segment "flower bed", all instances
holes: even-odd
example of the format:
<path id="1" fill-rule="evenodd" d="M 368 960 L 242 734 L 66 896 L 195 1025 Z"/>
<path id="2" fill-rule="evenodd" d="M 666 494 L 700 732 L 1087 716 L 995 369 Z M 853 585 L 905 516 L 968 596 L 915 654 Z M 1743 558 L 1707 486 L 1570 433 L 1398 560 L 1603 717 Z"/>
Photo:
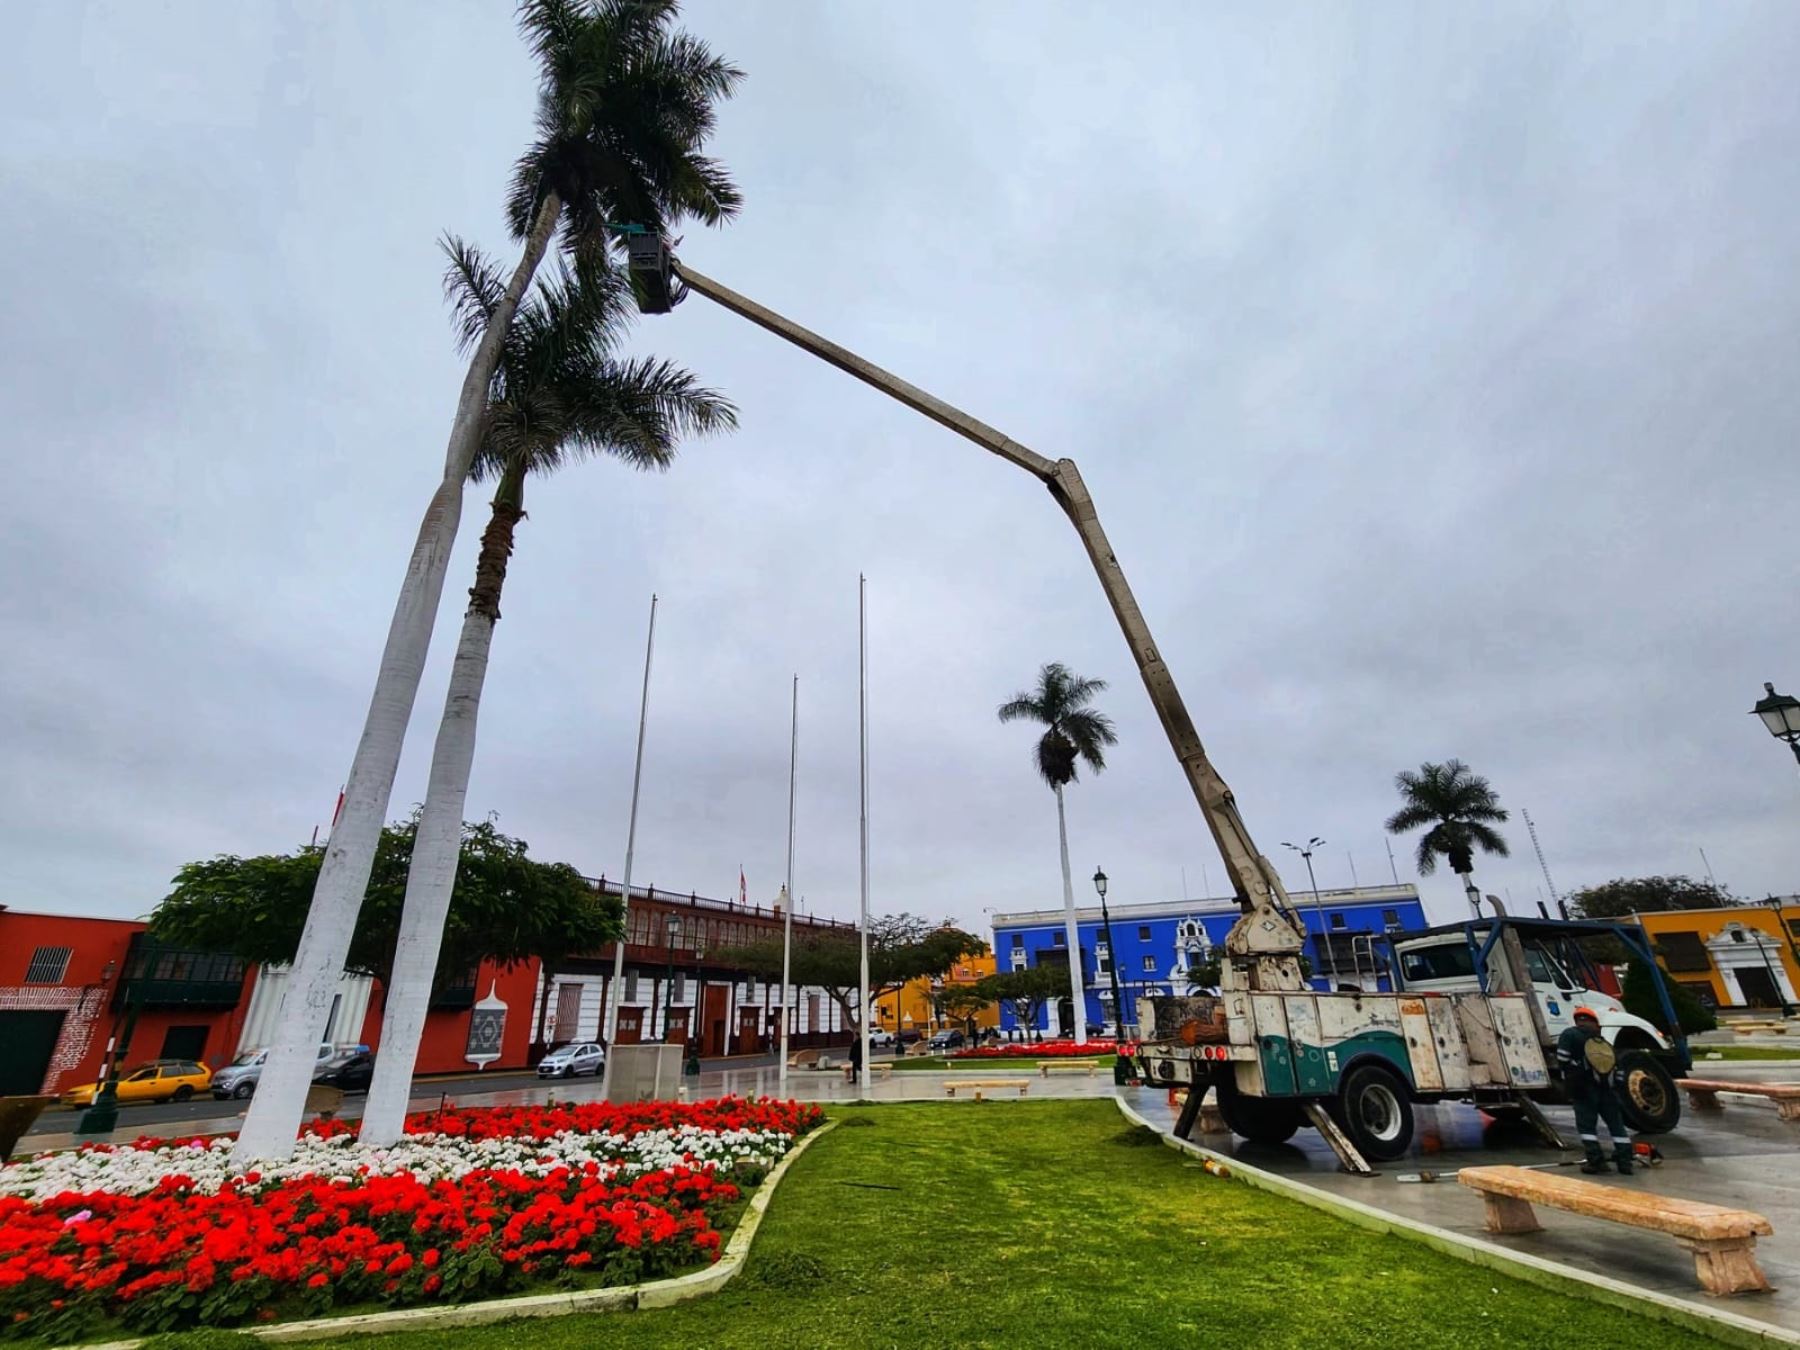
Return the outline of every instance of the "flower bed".
<path id="1" fill-rule="evenodd" d="M 1111 1040 L 1091 1040 L 1081 1044 L 1070 1041 L 1054 1041 L 1038 1043 L 1007 1043 L 975 1047 L 951 1054 L 946 1058 L 957 1059 L 985 1059 L 1091 1057 L 1110 1055 L 1115 1052 L 1115 1043 Z"/>
<path id="2" fill-rule="evenodd" d="M 137 1332 L 319 1315 L 338 1307 L 493 1297 L 542 1283 L 622 1285 L 717 1259 L 722 1235 L 742 1197 L 823 1113 L 806 1104 L 725 1099 L 691 1105 L 649 1103 L 465 1109 L 412 1117 L 404 1139 L 388 1149 L 361 1149 L 345 1124 L 316 1125 L 303 1135 L 291 1160 L 239 1176 L 229 1167 L 230 1140 L 144 1140 L 122 1147 L 99 1145 L 0 1167 L 0 1334 L 73 1339 L 116 1322 Z"/>

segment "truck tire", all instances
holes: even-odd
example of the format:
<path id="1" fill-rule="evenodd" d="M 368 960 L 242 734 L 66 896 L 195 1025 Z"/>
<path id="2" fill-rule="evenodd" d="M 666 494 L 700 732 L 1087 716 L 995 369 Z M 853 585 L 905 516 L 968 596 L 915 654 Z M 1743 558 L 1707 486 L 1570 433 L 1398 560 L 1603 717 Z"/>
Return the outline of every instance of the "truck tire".
<path id="1" fill-rule="evenodd" d="M 1390 1162 L 1406 1156 L 1415 1128 L 1407 1086 L 1395 1073 L 1377 1064 L 1364 1063 L 1353 1068 L 1342 1080 L 1339 1095 L 1328 1105 L 1332 1115 L 1366 1160 Z"/>
<path id="2" fill-rule="evenodd" d="M 1635 1050 L 1620 1054 L 1614 1079 L 1626 1122 L 1637 1133 L 1658 1134 L 1672 1131 L 1679 1122 L 1681 1111 L 1679 1095 L 1674 1078 L 1663 1064 L 1648 1051 Z"/>
<path id="3" fill-rule="evenodd" d="M 1300 1104 L 1289 1099 L 1252 1097 L 1239 1093 L 1233 1078 L 1227 1077 L 1216 1083 L 1215 1094 L 1220 1112 L 1227 1126 L 1233 1133 L 1253 1142 L 1265 1144 L 1281 1144 L 1291 1138 L 1303 1122 L 1303 1113 Z"/>

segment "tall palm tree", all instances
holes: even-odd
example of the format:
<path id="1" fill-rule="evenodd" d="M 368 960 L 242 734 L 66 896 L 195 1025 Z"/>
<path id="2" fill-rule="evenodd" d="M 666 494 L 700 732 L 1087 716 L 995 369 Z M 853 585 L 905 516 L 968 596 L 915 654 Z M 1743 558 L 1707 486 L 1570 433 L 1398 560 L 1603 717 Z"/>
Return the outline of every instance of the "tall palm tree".
<path id="1" fill-rule="evenodd" d="M 1394 780 L 1405 804 L 1385 822 L 1389 833 L 1402 834 L 1427 825 L 1431 826 L 1416 843 L 1416 864 L 1421 875 L 1433 874 L 1439 856 L 1446 858 L 1453 872 L 1463 879 L 1465 891 L 1474 891 L 1470 879 L 1475 849 L 1501 857 L 1509 856 L 1508 845 L 1492 825 L 1510 818 L 1486 779 L 1471 772 L 1465 763 L 1453 758 L 1443 764 L 1423 763 L 1418 771 L 1402 770 Z"/>
<path id="2" fill-rule="evenodd" d="M 665 230 L 689 217 L 717 225 L 736 213 L 740 197 L 722 166 L 700 153 L 713 129 L 714 106 L 732 93 L 742 73 L 675 25 L 676 0 L 523 0 L 518 22 L 540 66 L 538 135 L 517 166 L 508 203 L 510 223 L 522 249 L 473 349 L 449 437 L 441 480 L 427 505 L 390 624 L 373 695 L 289 979 L 284 1016 L 232 1159 L 238 1166 L 289 1155 L 302 1117 L 318 1036 L 327 1020 L 386 814 L 406 726 L 412 711 L 461 514 L 463 490 L 482 437 L 491 384 L 518 306 L 559 229 L 566 249 L 604 255 L 606 223 L 638 223 Z"/>
<path id="3" fill-rule="evenodd" d="M 484 533 L 435 749 L 413 854 L 383 1022 L 382 1044 L 360 1133 L 364 1142 L 382 1146 L 399 1139 L 458 865 L 463 813 L 475 747 L 479 709 L 504 585 L 529 475 L 546 475 L 583 456 L 607 454 L 643 471 L 668 468 L 681 438 L 735 428 L 736 412 L 729 402 L 671 363 L 649 359 L 619 360 L 615 349 L 635 310 L 624 276 L 590 261 L 561 269 L 523 305 L 502 348 L 472 479 L 497 481 L 489 523 Z M 482 331 L 501 294 L 500 274 L 474 250 L 452 240 L 448 278 L 466 346 Z"/>
<path id="4" fill-rule="evenodd" d="M 1088 706 L 1095 695 L 1107 689 L 1105 680 L 1080 678 L 1059 662 L 1042 666 L 1035 689 L 1021 692 L 998 708 L 999 721 L 1029 720 L 1045 727 L 1035 747 L 1036 768 L 1056 795 L 1072 1005 L 1077 1043 L 1088 1040 L 1085 999 L 1067 837 L 1064 788 L 1077 779 L 1078 765 L 1084 762 L 1096 774 L 1105 769 L 1104 748 L 1118 741 L 1110 718 Z M 1115 1009 L 1115 1017 L 1122 1026 L 1123 1009 Z"/>

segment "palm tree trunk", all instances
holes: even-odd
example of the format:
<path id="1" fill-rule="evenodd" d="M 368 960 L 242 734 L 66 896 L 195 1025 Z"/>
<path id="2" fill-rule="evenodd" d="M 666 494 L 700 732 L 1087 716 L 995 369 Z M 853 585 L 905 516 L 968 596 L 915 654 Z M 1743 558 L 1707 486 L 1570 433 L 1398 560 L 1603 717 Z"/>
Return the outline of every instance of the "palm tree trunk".
<path id="1" fill-rule="evenodd" d="M 416 697 L 461 512 L 463 487 L 477 450 L 490 387 L 504 339 L 522 297 L 546 251 L 560 215 L 561 200 L 552 192 L 543 202 L 506 291 L 469 363 L 447 447 L 443 476 L 426 509 L 390 625 L 368 714 L 346 783 L 343 811 L 331 834 L 304 930 L 290 971 L 274 1041 L 232 1157 L 234 1167 L 289 1157 L 302 1121 L 318 1043 L 328 1021 L 385 820 L 404 735 Z"/>
<path id="2" fill-rule="evenodd" d="M 1065 915 L 1065 923 L 1076 1043 L 1083 1044 L 1088 1040 L 1084 990 L 1082 986 L 1082 965 L 1069 859 L 1063 789 L 1060 784 L 1054 788 L 1057 804 Z M 1062 1032 L 1066 1035 L 1069 1029 L 1065 1027 Z"/>
<path id="3" fill-rule="evenodd" d="M 364 1145 L 387 1146 L 400 1138 L 460 855 L 464 809 L 476 742 L 478 717 L 500 598 L 517 523 L 522 518 L 523 466 L 515 462 L 507 467 L 496 490 L 490 521 L 484 535 L 436 743 L 410 865 L 395 958 L 395 984 L 385 1012 L 380 1046 L 359 1136 Z"/>

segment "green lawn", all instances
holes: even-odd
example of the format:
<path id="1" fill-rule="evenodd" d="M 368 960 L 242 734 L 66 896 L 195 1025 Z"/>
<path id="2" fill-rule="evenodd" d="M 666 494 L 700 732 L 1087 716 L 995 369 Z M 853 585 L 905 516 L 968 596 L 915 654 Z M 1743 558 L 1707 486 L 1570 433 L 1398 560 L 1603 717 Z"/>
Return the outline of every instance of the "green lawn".
<path id="1" fill-rule="evenodd" d="M 721 1294 L 665 1310 L 566 1317 L 468 1330 L 337 1340 L 345 1350 L 450 1346 L 500 1350 L 533 1347 L 906 1347 L 1150 1347 L 1631 1346 L 1633 1350 L 1709 1343 L 1685 1331 L 1514 1281 L 1396 1237 L 1374 1235 L 1306 1207 L 1205 1173 L 1146 1131 L 1130 1128 L 1108 1100 L 977 1104 L 895 1104 L 833 1110 L 844 1124 L 814 1144 L 780 1186 L 744 1271 Z"/>
<path id="2" fill-rule="evenodd" d="M 1694 1052 L 1696 1073 L 1702 1071 L 1708 1061 L 1704 1056 L 1714 1053 L 1722 1055 L 1724 1062 L 1737 1061 L 1763 1061 L 1800 1059 L 1800 1045 L 1791 1046 L 1750 1046 L 1724 1045 L 1723 1046 L 1689 1047 Z"/>
<path id="3" fill-rule="evenodd" d="M 876 1061 L 892 1063 L 897 1071 L 953 1071 L 980 1070 L 991 1074 L 1018 1069 L 1029 1069 L 1036 1073 L 1038 1065 L 1046 1061 L 1036 1057 L 959 1059 L 927 1056 Z M 1095 1074 L 1110 1074 L 1116 1055 L 1109 1053 L 1091 1056 L 1100 1062 Z M 1049 1062 L 1060 1062 L 1058 1058 L 1052 1057 Z"/>

